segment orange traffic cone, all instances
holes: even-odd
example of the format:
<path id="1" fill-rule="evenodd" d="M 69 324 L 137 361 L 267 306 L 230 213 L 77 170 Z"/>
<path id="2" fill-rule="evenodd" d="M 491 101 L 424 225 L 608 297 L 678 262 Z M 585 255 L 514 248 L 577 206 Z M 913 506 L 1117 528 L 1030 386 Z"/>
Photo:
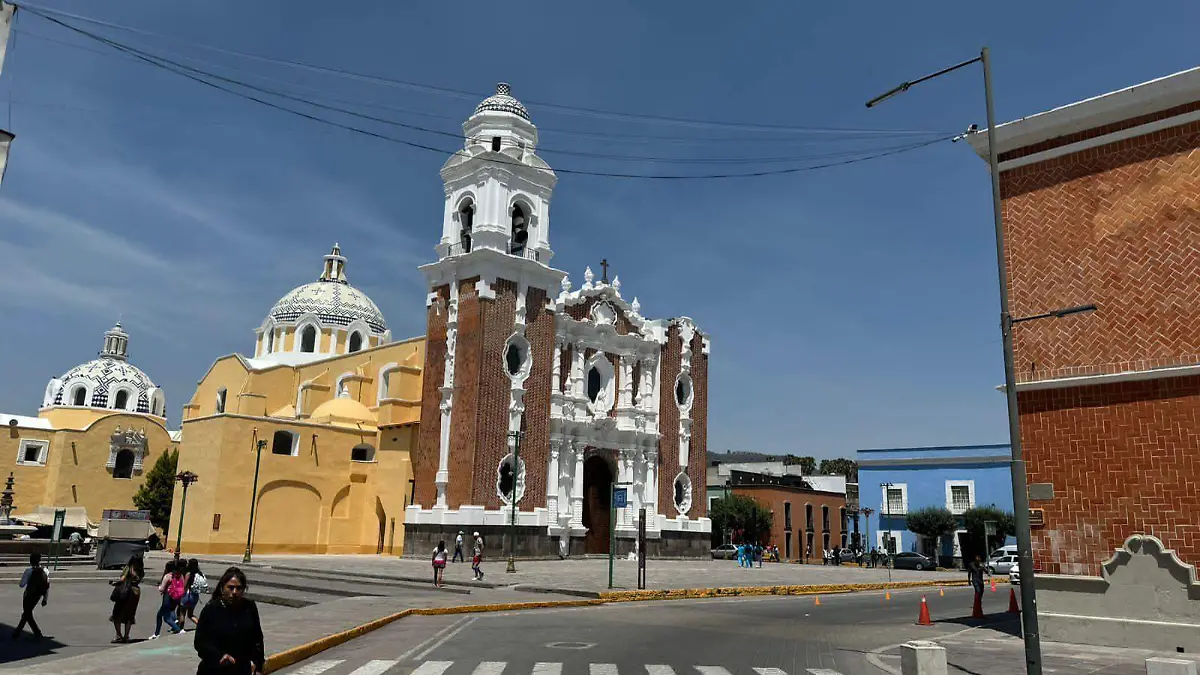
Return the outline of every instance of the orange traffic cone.
<path id="1" fill-rule="evenodd" d="M 814 606 L 820 606 L 821 604 L 819 597 L 820 596 L 815 596 L 815 599 Z"/>
<path id="2" fill-rule="evenodd" d="M 997 589 L 996 582 L 994 578 L 992 578 L 991 581 L 991 591 L 996 593 Z"/>
<path id="3" fill-rule="evenodd" d="M 983 613 L 981 603 L 982 593 L 974 593 L 974 603 L 971 618 L 981 619 L 986 617 Z"/>
<path id="4" fill-rule="evenodd" d="M 890 591 L 885 591 L 885 600 L 889 600 L 889 602 L 891 598 L 890 595 Z"/>
<path id="5" fill-rule="evenodd" d="M 1015 593 L 1015 589 L 1010 588 L 1010 599 L 1008 611 L 1009 613 L 1018 614 L 1020 613 L 1020 609 L 1018 603 Z"/>
<path id="6" fill-rule="evenodd" d="M 923 594 L 921 601 L 920 611 L 917 625 L 926 626 L 933 625 L 925 596 Z"/>
<path id="7" fill-rule="evenodd" d="M 943 588 L 939 588 L 939 597 L 944 597 L 944 590 Z"/>

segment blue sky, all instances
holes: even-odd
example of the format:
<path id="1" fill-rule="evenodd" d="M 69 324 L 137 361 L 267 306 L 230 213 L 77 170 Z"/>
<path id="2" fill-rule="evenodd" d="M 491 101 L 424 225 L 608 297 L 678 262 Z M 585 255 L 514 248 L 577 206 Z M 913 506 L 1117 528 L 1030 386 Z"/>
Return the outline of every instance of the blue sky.
<path id="1" fill-rule="evenodd" d="M 424 333 L 423 282 L 415 267 L 431 258 L 443 214 L 439 155 L 374 140 L 270 110 L 134 61 L 25 13 L 0 76 L 0 119 L 16 136 L 0 198 L 0 317 L 0 411 L 34 415 L 47 380 L 96 354 L 104 332 L 120 314 L 131 335 L 131 359 L 167 391 L 171 422 L 215 357 L 253 350 L 253 331 L 279 296 L 320 274 L 321 257 L 336 239 L 349 259 L 347 276 L 381 307 L 397 339 Z M 1012 2 L 992 22 L 956 3 L 512 3 L 112 2 L 99 4 L 58 0 L 38 4 L 176 38 L 92 28 L 142 49 L 196 58 L 233 75 L 372 113 L 369 102 L 418 112 L 396 119 L 455 132 L 477 100 L 315 73 L 196 49 L 193 43 L 486 94 L 498 80 L 510 82 L 517 98 L 597 109 L 764 125 L 953 131 L 984 121 L 979 71 L 965 71 L 924 85 L 869 112 L 862 102 L 899 82 L 973 56 L 984 43 L 993 49 L 999 118 L 1011 119 L 1192 67 L 1200 4 L 1177 2 L 1135 14 L 1123 3 Z M 583 268 L 604 256 L 649 317 L 692 316 L 712 338 L 709 447 L 841 457 L 863 447 L 1006 441 L 997 310 L 995 265 L 986 168 L 964 143 L 944 143 L 918 151 L 838 168 L 761 179 L 661 182 L 560 175 L 549 223 L 556 264 L 580 284 Z M 830 147 L 768 141 L 730 149 L 728 129 L 659 125 L 567 113 L 527 103 L 545 146 L 621 154 L 788 155 Z M 687 173 L 704 167 L 592 161 L 546 153 L 552 166 Z M 453 141 L 385 128 L 384 132 L 449 148 Z M 686 135 L 692 143 L 630 139 L 631 135 Z"/>

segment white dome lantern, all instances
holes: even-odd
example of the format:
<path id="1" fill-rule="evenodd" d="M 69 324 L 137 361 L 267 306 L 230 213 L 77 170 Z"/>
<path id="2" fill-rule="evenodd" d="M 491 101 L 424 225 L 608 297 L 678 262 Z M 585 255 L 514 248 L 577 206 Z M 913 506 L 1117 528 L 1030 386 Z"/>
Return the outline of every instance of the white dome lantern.
<path id="1" fill-rule="evenodd" d="M 163 416 L 165 412 L 165 395 L 145 373 L 128 361 L 128 335 L 118 323 L 105 334 L 100 357 L 72 368 L 60 377 L 51 380 L 46 389 L 42 407 L 63 406 L 125 411 Z"/>
<path id="2" fill-rule="evenodd" d="M 336 242 L 330 253 L 324 257 L 324 269 L 318 280 L 295 288 L 286 294 L 273 306 L 263 324 L 256 332 L 259 341 L 256 357 L 283 362 L 301 362 L 365 348 L 390 341 L 390 334 L 383 314 L 368 296 L 348 283 L 345 273 L 346 258 L 341 255 L 340 247 Z M 323 349 L 321 335 L 333 335 L 337 343 L 328 349 Z M 284 332 L 294 334 L 292 349 L 284 349 Z M 311 346 L 304 344 L 304 333 L 310 328 L 313 342 Z"/>

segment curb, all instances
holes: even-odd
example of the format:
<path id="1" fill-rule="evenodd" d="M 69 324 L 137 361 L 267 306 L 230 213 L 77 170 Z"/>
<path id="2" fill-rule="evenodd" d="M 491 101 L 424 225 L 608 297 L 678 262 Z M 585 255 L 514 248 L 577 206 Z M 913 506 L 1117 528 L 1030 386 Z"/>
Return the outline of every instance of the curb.
<path id="1" fill-rule="evenodd" d="M 875 590 L 968 585 L 967 581 L 952 581 L 941 583 L 926 581 L 859 584 L 843 584 L 685 589 L 671 589 L 655 591 L 632 591 L 600 592 L 598 598 L 560 601 L 522 602 L 456 606 L 436 608 L 409 608 L 334 634 L 267 656 L 264 673 L 272 673 L 309 658 L 321 652 L 376 630 L 410 615 L 423 615 L 430 616 L 569 607 L 596 606 L 616 602 L 773 595 L 801 595 L 836 594 Z"/>

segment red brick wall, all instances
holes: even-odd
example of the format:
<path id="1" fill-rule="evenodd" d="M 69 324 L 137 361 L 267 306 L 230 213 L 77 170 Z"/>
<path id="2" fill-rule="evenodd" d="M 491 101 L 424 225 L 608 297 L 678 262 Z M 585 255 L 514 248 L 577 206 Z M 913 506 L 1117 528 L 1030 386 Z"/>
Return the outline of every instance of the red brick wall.
<path id="1" fill-rule="evenodd" d="M 660 491 L 659 498 L 660 512 L 670 518 L 678 515 L 674 505 L 674 481 L 681 468 L 679 464 L 679 410 L 674 398 L 674 383 L 681 369 L 681 339 L 678 326 L 673 325 L 668 328 L 667 339 L 661 350 L 659 365 L 660 370 L 659 391 L 659 462 L 658 473 Z M 704 480 L 697 484 L 693 482 L 693 502 L 704 497 Z"/>
<path id="2" fill-rule="evenodd" d="M 503 505 L 496 491 L 496 473 L 500 462 L 508 453 L 509 410 L 511 399 L 511 381 L 505 370 L 504 351 L 506 341 L 512 333 L 515 315 L 517 283 L 497 278 L 493 285 L 496 297 L 492 300 L 482 300 L 482 342 L 479 354 L 479 402 L 474 421 L 476 444 L 473 469 L 475 477 L 470 504 L 483 505 L 489 509 L 498 509 Z"/>
<path id="3" fill-rule="evenodd" d="M 472 504 L 472 489 L 475 473 L 476 423 L 480 394 L 480 352 L 483 347 L 483 329 L 485 304 L 492 301 L 479 300 L 475 286 L 477 278 L 459 281 L 458 329 L 456 347 L 454 382 L 455 389 L 451 419 L 449 459 L 449 484 L 447 490 L 448 508 L 455 509 L 464 504 Z"/>
<path id="4" fill-rule="evenodd" d="M 693 403 L 691 411 L 692 427 L 688 475 L 693 485 L 694 503 L 689 516 L 696 518 L 707 517 L 707 499 L 697 496 L 703 494 L 707 478 L 706 474 L 707 460 L 707 429 L 708 355 L 703 353 L 703 338 L 698 330 L 692 342 L 691 373 L 693 384 Z"/>
<path id="5" fill-rule="evenodd" d="M 1192 123 L 1002 172 L 1002 190 L 1012 309 L 1016 317 L 1079 304 L 1096 303 L 1100 311 L 1061 320 L 1043 320 L 1018 325 L 1015 329 L 1017 378 L 1022 381 L 1200 363 L 1200 208 L 1200 123 Z"/>
<path id="6" fill-rule="evenodd" d="M 527 486 L 523 497 L 518 505 L 523 511 L 546 506 L 547 470 L 549 459 L 549 427 L 555 323 L 555 315 L 546 309 L 548 302 L 546 291 L 530 287 L 527 293 L 527 322 L 525 334 L 530 343 L 532 360 L 530 374 L 525 383 L 525 435 L 520 453 L 527 466 Z"/>
<path id="7" fill-rule="evenodd" d="M 596 297 L 590 297 L 577 304 L 565 307 L 566 314 L 577 321 L 589 320 L 591 308 L 603 299 Z M 624 335 L 632 333 L 638 334 L 622 308 L 615 304 L 609 303 L 616 315 L 615 327 L 618 334 Z"/>
<path id="8" fill-rule="evenodd" d="M 422 387 L 422 413 L 417 446 L 412 455 L 415 493 L 414 502 L 428 509 L 436 502 L 436 486 L 434 482 L 439 461 L 440 443 L 440 389 L 444 376 L 446 341 L 446 317 L 448 309 L 449 286 L 441 286 L 434 290 L 440 299 L 427 309 L 427 338 Z"/>
<path id="9" fill-rule="evenodd" d="M 781 558 L 799 560 L 806 546 L 805 504 L 811 504 L 813 508 L 814 536 L 814 549 L 816 553 L 807 557 L 809 561 L 822 561 L 820 551 L 823 544 L 822 506 L 829 507 L 830 547 L 841 547 L 841 533 L 840 509 L 845 507 L 845 497 L 837 494 L 786 488 L 781 486 L 737 486 L 732 488 L 732 494 L 748 496 L 756 500 L 759 504 L 773 512 L 771 541 L 759 543 L 778 545 Z M 785 502 L 791 502 L 792 546 L 792 558 L 786 558 L 785 532 Z"/>
<path id="10" fill-rule="evenodd" d="M 1200 376 L 1019 393 L 1022 435 L 1029 483 L 1053 483 L 1055 499 L 1030 503 L 1032 507 L 1045 509 L 1045 526 L 1032 528 L 1036 564 L 1045 573 L 1099 575 L 1101 563 L 1133 533 L 1157 535 L 1187 563 L 1200 564 L 1200 426 Z"/>

